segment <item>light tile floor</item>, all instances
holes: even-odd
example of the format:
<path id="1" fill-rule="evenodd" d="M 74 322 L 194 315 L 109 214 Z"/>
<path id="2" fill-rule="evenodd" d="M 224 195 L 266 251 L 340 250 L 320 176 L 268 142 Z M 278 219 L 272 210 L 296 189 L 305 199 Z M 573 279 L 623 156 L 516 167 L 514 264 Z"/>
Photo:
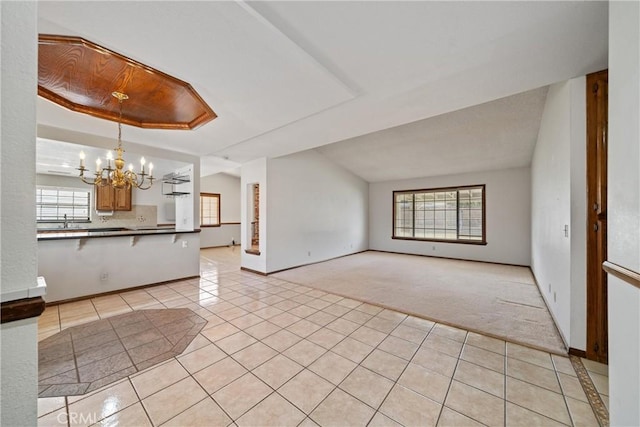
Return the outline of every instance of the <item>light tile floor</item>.
<path id="1" fill-rule="evenodd" d="M 609 408 L 609 388 L 608 365 L 603 364 L 582 358 L 581 360 L 587 371 L 600 397 L 608 410 Z"/>
<path id="2" fill-rule="evenodd" d="M 190 308 L 209 322 L 182 354 L 87 395 L 38 399 L 39 425 L 204 426 L 300 426 L 360 425 L 379 426 L 564 425 L 597 426 L 598 424 L 569 359 L 341 297 L 277 279 L 253 275 L 214 261 L 218 258 L 237 262 L 227 248 L 203 253 L 201 278 L 168 284 L 47 308 L 39 321 L 40 340 L 70 326 L 135 310 L 182 307 Z M 591 375 L 602 375 L 594 366 Z M 603 383 L 598 390 L 606 397 Z"/>
<path id="3" fill-rule="evenodd" d="M 143 310 L 122 314 L 68 328 L 39 342 L 38 359 L 39 397 L 53 397 L 86 394 L 171 358 L 182 354 L 207 322 L 188 308 L 159 309 Z"/>

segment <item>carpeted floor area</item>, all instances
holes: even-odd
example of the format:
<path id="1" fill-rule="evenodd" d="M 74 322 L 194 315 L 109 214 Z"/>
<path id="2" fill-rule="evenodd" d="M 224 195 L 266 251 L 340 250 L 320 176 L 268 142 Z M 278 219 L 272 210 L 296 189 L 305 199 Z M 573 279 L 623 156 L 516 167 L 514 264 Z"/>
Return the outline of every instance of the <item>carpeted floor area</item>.
<path id="1" fill-rule="evenodd" d="M 566 349 L 528 268 L 467 261 L 454 260 L 370 251 L 278 273 L 273 276 L 284 280 L 401 311 L 440 322 L 560 354 L 566 354 Z"/>

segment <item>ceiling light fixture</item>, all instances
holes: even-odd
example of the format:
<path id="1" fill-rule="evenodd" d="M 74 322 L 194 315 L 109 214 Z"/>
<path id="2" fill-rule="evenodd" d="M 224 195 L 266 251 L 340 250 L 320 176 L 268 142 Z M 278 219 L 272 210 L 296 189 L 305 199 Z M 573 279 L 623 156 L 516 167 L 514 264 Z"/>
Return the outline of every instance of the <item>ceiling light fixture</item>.
<path id="1" fill-rule="evenodd" d="M 149 162 L 149 174 L 145 173 L 145 158 L 141 157 L 140 161 L 141 167 L 141 172 L 136 174 L 133 170 L 133 164 L 129 164 L 128 170 L 124 170 L 125 162 L 122 156 L 123 152 L 121 137 L 122 106 L 123 100 L 130 98 L 124 93 L 115 91 L 111 95 L 118 99 L 119 105 L 118 133 L 117 148 L 114 149 L 117 158 L 114 161 L 112 151 L 107 152 L 107 168 L 101 168 L 102 161 L 99 157 L 96 161 L 96 170 L 94 179 L 87 179 L 83 174 L 89 170 L 85 167 L 85 153 L 80 151 L 80 167 L 76 169 L 80 171 L 79 177 L 85 184 L 100 186 L 111 186 L 115 188 L 126 188 L 135 187 L 141 190 L 146 190 L 151 188 L 154 179 L 152 175 L 153 171 L 153 164 Z M 113 159 L 115 168 L 110 164 Z"/>

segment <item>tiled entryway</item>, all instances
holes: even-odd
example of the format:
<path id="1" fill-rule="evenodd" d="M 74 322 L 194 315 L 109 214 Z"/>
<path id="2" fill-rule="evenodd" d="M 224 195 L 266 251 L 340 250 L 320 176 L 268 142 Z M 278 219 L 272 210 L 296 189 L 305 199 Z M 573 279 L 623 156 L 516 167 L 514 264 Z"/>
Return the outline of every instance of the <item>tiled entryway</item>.
<path id="1" fill-rule="evenodd" d="M 49 397 L 79 395 L 88 393 L 171 358 L 180 355 L 198 334 L 207 322 L 188 308 L 177 308 L 175 309 L 146 309 L 118 315 L 80 325 L 69 327 L 39 342 L 38 358 L 39 362 L 39 397 Z"/>
<path id="2" fill-rule="evenodd" d="M 181 307 L 190 308 L 209 322 L 182 354 L 87 395 L 39 399 L 39 425 L 86 425 L 93 424 L 130 426 L 159 425 L 230 426 L 268 426 L 301 425 L 380 426 L 565 425 L 598 426 L 596 419 L 569 359 L 421 319 L 273 278 L 223 268 L 215 262 L 215 252 L 208 252 L 202 263 L 202 278 L 184 281 L 48 308 L 40 320 L 40 339 L 70 326 L 134 310 Z M 231 249 L 219 249 L 222 258 Z"/>

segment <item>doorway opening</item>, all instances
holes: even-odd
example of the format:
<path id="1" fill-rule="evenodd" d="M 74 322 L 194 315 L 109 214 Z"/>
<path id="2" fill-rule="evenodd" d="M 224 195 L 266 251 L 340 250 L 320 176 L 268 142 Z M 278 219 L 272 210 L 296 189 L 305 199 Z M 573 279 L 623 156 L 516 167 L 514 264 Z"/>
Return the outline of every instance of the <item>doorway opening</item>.
<path id="1" fill-rule="evenodd" d="M 247 204 L 248 210 L 248 219 L 250 217 L 248 233 L 248 243 L 246 251 L 244 252 L 256 255 L 260 255 L 260 230 L 259 226 L 260 222 L 260 211 L 259 207 L 260 201 L 260 191 L 258 183 L 248 185 L 248 192 L 249 199 Z"/>

